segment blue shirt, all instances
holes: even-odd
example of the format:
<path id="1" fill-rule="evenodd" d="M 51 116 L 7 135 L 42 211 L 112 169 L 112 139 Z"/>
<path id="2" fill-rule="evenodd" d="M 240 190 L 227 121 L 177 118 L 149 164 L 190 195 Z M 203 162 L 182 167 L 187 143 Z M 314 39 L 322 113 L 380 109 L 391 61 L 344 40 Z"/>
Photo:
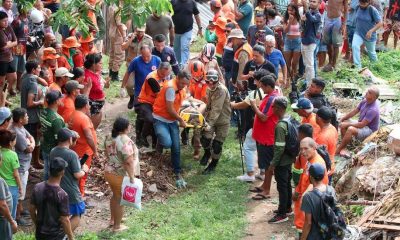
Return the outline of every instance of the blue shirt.
<path id="1" fill-rule="evenodd" d="M 128 70 L 129 75 L 130 74 L 134 71 L 135 77 L 134 82 L 135 80 L 134 96 L 139 96 L 142 86 L 148 74 L 157 69 L 161 62 L 160 58 L 156 56 L 153 55 L 150 60 L 149 63 L 145 63 L 143 60 L 142 56 L 138 56 L 133 59 L 129 65 Z"/>
<path id="2" fill-rule="evenodd" d="M 240 28 L 243 32 L 244 36 L 247 36 L 248 29 L 251 23 L 253 16 L 253 9 L 251 3 L 248 1 L 246 1 L 238 7 L 238 11 L 244 16 L 239 20 L 237 22 Z"/>
<path id="3" fill-rule="evenodd" d="M 275 69 L 275 75 L 278 76 L 279 70 L 279 66 L 283 67 L 287 64 L 286 63 L 284 59 L 283 55 L 280 50 L 276 49 L 273 49 L 273 50 L 270 55 L 266 54 L 265 58 L 273 64 Z"/>
<path id="4" fill-rule="evenodd" d="M 365 9 L 358 8 L 355 18 L 356 18 L 355 31 L 358 35 L 362 37 L 364 41 L 371 42 L 375 42 L 377 38 L 377 36 L 376 32 L 373 33 L 370 39 L 366 39 L 366 35 L 368 31 L 374 27 L 378 22 L 382 21 L 381 17 L 378 11 L 375 7 L 371 6 L 369 6 Z"/>
<path id="5" fill-rule="evenodd" d="M 359 0 L 351 0 L 349 8 L 349 12 L 347 17 L 346 24 L 347 26 L 351 26 L 354 27 L 355 23 L 355 18 L 356 12 L 358 8 L 359 4 Z"/>
<path id="6" fill-rule="evenodd" d="M 152 54 L 160 58 L 162 62 L 169 62 L 175 75 L 177 75 L 179 72 L 179 68 L 174 51 L 171 47 L 165 46 L 165 47 L 162 51 L 162 52 L 157 51 L 157 49 L 153 47 Z"/>
<path id="7" fill-rule="evenodd" d="M 318 30 L 320 25 L 321 25 L 322 20 L 321 19 L 321 15 L 318 10 L 310 10 L 312 11 L 307 11 L 305 15 L 306 15 L 305 27 L 303 31 L 302 38 L 302 44 L 307 45 L 309 45 L 315 43 L 321 37 L 317 37 Z"/>

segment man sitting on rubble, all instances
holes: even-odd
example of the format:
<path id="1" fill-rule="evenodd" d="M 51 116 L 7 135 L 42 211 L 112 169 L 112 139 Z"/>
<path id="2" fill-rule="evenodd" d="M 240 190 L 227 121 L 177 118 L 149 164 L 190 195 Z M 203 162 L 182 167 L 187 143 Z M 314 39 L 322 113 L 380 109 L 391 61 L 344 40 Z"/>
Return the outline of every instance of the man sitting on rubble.
<path id="1" fill-rule="evenodd" d="M 349 157 L 350 155 L 346 148 L 351 141 L 354 136 L 358 140 L 362 141 L 373 133 L 379 129 L 380 114 L 379 109 L 379 104 L 377 100 L 379 96 L 379 89 L 373 86 L 368 89 L 365 95 L 365 99 L 361 101 L 357 107 L 343 117 L 341 118 L 339 126 L 342 138 L 342 142 L 337 149 L 335 154 L 340 155 L 345 157 Z M 359 117 L 358 121 L 352 121 L 351 118 L 358 114 L 359 112 Z"/>

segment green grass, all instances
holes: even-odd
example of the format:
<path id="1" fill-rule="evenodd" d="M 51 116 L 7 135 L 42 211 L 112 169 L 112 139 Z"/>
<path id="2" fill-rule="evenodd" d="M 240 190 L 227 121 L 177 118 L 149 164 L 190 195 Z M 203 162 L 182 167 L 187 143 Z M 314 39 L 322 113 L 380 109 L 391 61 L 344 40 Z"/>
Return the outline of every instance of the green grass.
<path id="1" fill-rule="evenodd" d="M 114 103 L 117 98 L 119 98 L 120 89 L 121 85 L 121 82 L 110 82 L 110 86 L 111 87 L 103 89 L 105 90 L 107 102 L 112 103 Z M 121 67 L 119 71 L 119 75 L 121 79 L 121 81 L 127 69 L 125 62 L 121 65 Z M 109 58 L 107 55 L 103 55 L 103 69 L 107 69 L 108 68 Z"/>
<path id="2" fill-rule="evenodd" d="M 397 51 L 392 51 L 382 52 L 378 53 L 378 61 L 374 63 L 368 60 L 370 59 L 367 58 L 363 58 L 363 62 L 362 60 L 363 66 L 367 67 L 377 76 L 390 81 L 391 83 L 398 82 L 400 79 L 400 50 L 395 50 Z"/>
<path id="3" fill-rule="evenodd" d="M 13 237 L 14 240 L 35 240 L 35 238 L 34 234 L 29 234 L 19 231 L 21 232 L 17 232 Z M 75 239 L 80 240 L 97 240 L 99 239 L 95 233 L 86 233 L 82 235 L 75 236 Z"/>
<path id="4" fill-rule="evenodd" d="M 204 38 L 197 36 L 196 38 L 196 42 L 195 40 L 190 47 L 190 52 L 193 53 L 197 53 L 202 51 L 204 45 L 207 43 Z"/>
<path id="5" fill-rule="evenodd" d="M 235 176 L 242 173 L 237 141 L 233 137 L 234 129 L 231 129 L 229 137 L 225 143 L 224 148 L 223 156 L 217 170 L 214 174 L 207 176 L 201 174 L 202 167 L 191 159 L 192 151 L 185 149 L 182 154 L 184 174 L 185 179 L 188 183 L 188 189 L 180 191 L 177 195 L 171 197 L 163 204 L 155 202 L 151 202 L 144 204 L 142 211 L 130 210 L 131 214 L 125 224 L 130 227 L 128 231 L 115 235 L 108 232 L 103 232 L 99 234 L 99 239 L 228 239 L 240 239 L 243 235 L 246 224 L 246 219 L 245 217 L 248 185 L 235 180 Z"/>

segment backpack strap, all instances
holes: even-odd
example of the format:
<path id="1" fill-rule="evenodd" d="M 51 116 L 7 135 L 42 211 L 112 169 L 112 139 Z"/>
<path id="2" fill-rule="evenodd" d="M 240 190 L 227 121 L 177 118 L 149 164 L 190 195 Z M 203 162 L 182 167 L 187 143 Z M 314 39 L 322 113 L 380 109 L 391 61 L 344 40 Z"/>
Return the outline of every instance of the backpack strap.
<path id="1" fill-rule="evenodd" d="M 269 110 L 275 97 L 275 95 L 271 95 L 268 100 L 267 103 L 262 112 L 264 113 L 262 114 L 266 114 Z"/>

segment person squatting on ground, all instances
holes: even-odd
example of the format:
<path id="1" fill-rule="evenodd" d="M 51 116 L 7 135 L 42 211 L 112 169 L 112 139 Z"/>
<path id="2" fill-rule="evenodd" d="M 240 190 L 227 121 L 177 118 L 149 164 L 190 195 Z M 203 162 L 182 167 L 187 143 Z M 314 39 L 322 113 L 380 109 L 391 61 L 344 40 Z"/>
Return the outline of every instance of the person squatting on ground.
<path id="1" fill-rule="evenodd" d="M 121 188 L 124 176 L 128 176 L 131 183 L 134 183 L 135 176 L 139 176 L 140 174 L 139 153 L 137 148 L 133 141 L 128 136 L 131 130 L 131 126 L 128 119 L 120 117 L 118 117 L 114 122 L 111 134 L 106 137 L 104 144 L 107 161 L 105 168 L 105 178 L 111 189 L 113 194 L 110 200 L 110 205 L 111 215 L 110 224 L 114 232 L 128 229 L 126 225 L 121 225 L 121 221 L 124 213 L 124 206 L 120 205 L 121 197 Z"/>
<path id="2" fill-rule="evenodd" d="M 142 134 L 136 137 L 145 147 L 156 147 L 156 142 L 157 140 L 154 132 L 153 121 L 153 105 L 155 101 L 157 95 L 166 82 L 168 82 L 170 76 L 171 70 L 171 65 L 167 62 L 161 62 L 158 69 L 148 74 L 144 82 L 138 98 L 139 105 L 138 106 L 140 112 L 137 116 L 143 119 L 143 125 L 141 130 L 138 131 Z M 151 140 L 152 145 L 151 146 L 148 137 L 151 137 L 152 141 Z"/>
<path id="3" fill-rule="evenodd" d="M 201 165 L 208 165 L 204 171 L 204 175 L 214 171 L 222 154 L 222 150 L 223 144 L 229 132 L 231 115 L 230 96 L 226 87 L 221 83 L 216 70 L 209 70 L 206 75 L 206 79 L 208 87 L 207 94 L 207 106 L 204 115 L 206 122 L 206 126 L 203 130 L 201 139 L 201 143 L 204 149 L 204 154 L 200 162 Z M 208 162 L 211 157 L 211 161 L 209 164 Z"/>
<path id="4" fill-rule="evenodd" d="M 181 108 L 182 104 L 186 97 L 186 88 L 189 84 L 191 78 L 190 73 L 184 70 L 179 73 L 174 79 L 165 84 L 155 99 L 153 107 L 154 129 L 158 140 L 156 149 L 157 153 L 161 154 L 164 148 L 171 148 L 171 159 L 176 179 L 176 186 L 179 188 L 184 188 L 187 184 L 181 176 L 181 162 L 180 149 L 179 126 L 185 128 L 186 124 L 183 119 L 179 115 L 179 109 Z"/>
<path id="5" fill-rule="evenodd" d="M 61 180 L 60 187 L 68 194 L 69 202 L 69 208 L 71 227 L 73 232 L 79 225 L 81 217 L 85 212 L 86 207 L 79 190 L 79 179 L 83 177 L 88 173 L 89 169 L 86 164 L 81 164 L 80 160 L 77 154 L 73 150 L 69 149 L 76 144 L 76 141 L 79 137 L 76 132 L 72 131 L 67 128 L 60 128 L 56 134 L 57 136 L 57 145 L 51 151 L 49 156 L 50 162 L 57 158 L 61 158 L 65 160 L 68 165 L 65 169 L 64 175 Z"/>

